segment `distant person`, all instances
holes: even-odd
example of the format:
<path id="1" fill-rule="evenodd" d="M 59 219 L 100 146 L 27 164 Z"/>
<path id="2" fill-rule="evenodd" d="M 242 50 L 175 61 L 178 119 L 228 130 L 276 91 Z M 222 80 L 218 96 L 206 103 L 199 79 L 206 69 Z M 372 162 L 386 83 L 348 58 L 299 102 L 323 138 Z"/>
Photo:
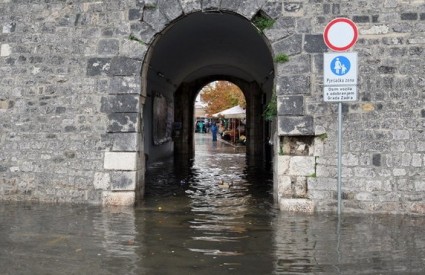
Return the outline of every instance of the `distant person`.
<path id="1" fill-rule="evenodd" d="M 203 121 L 199 122 L 198 126 L 199 124 L 199 132 L 202 133 L 204 132 L 204 127 L 205 127 L 203 122 L 201 122 Z"/>
<path id="2" fill-rule="evenodd" d="M 205 125 L 206 127 L 206 133 L 209 133 L 209 131 L 211 127 L 211 124 L 208 120 Z"/>
<path id="3" fill-rule="evenodd" d="M 217 141 L 217 136 L 218 128 L 216 124 L 217 123 L 213 123 L 210 129 L 212 134 L 212 139 L 213 141 Z"/>

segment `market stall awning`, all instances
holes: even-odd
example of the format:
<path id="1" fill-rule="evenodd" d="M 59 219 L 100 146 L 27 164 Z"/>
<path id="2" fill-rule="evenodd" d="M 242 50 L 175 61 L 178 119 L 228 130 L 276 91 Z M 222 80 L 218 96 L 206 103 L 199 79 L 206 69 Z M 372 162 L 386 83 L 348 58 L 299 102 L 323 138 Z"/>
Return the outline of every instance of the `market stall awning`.
<path id="1" fill-rule="evenodd" d="M 246 117 L 246 110 L 241 107 L 238 105 L 222 111 L 212 115 L 214 116 L 212 117 L 217 117 L 222 116 L 225 118 L 237 118 L 242 119 Z"/>

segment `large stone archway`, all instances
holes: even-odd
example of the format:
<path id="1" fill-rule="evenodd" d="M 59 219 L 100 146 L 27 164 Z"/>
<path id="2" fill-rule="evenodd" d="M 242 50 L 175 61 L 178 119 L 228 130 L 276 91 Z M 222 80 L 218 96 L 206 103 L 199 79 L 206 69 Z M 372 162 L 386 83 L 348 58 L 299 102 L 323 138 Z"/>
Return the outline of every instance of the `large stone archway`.
<path id="1" fill-rule="evenodd" d="M 275 11 L 283 8 L 280 2 L 254 3 L 249 1 L 247 6 L 237 3 L 202 4 L 197 1 L 177 1 L 165 2 L 159 1 L 158 5 L 146 3 L 140 5 L 139 9 L 130 10 L 130 19 L 134 21 L 131 26 L 132 32 L 130 39 L 143 45 L 149 45 L 143 61 L 141 76 L 141 93 L 136 99 L 140 114 L 132 118 L 133 113 L 127 114 L 121 109 L 115 114 L 119 119 L 124 115 L 124 128 L 129 123 L 136 128 L 137 136 L 125 134 L 136 145 L 135 152 L 108 152 L 105 156 L 105 164 L 110 159 L 117 164 L 118 170 L 130 168 L 120 166 L 127 160 L 133 161 L 135 172 L 129 181 L 135 188 L 135 193 L 141 197 L 144 189 L 145 156 L 152 160 L 171 157 L 176 149 L 177 154 L 189 156 L 192 149 L 192 112 L 194 96 L 206 80 L 229 79 L 239 83 L 246 94 L 248 105 L 247 116 L 250 143 L 247 150 L 249 159 L 264 160 L 267 155 L 274 155 L 275 195 L 278 201 L 302 197 L 306 197 L 307 181 L 306 171 L 299 171 L 286 177 L 280 164 L 289 162 L 292 158 L 284 159 L 276 153 L 281 149 L 286 137 L 292 137 L 291 142 L 295 144 L 304 143 L 310 148 L 315 133 L 312 115 L 307 117 L 303 106 L 304 95 L 309 93 L 310 85 L 309 67 L 310 59 L 309 55 L 299 55 L 303 47 L 302 36 L 289 34 L 286 29 L 292 23 Z M 266 124 L 262 116 L 266 103 L 272 99 L 274 89 L 277 96 L 278 110 L 276 121 Z M 251 20 L 258 16 L 265 18 L 276 18 L 277 27 L 268 32 L 263 32 L 255 26 Z M 296 58 L 289 67 L 274 64 L 273 57 L 281 54 L 296 55 Z M 115 189 L 104 202 L 122 203 L 121 195 L 131 195 L 130 189 L 123 190 Z M 315 168 L 315 157 L 310 153 L 301 159 L 302 165 L 307 166 L 307 173 Z M 321 50 L 314 35 L 305 38 L 306 47 L 311 47 L 312 51 Z M 180 135 L 172 138 L 171 126 L 177 124 L 181 128 Z M 164 136 L 156 137 L 158 125 L 162 125 Z M 265 147 L 272 140 L 275 145 L 271 154 Z M 155 112 L 163 115 L 162 122 L 156 121 Z M 119 107 L 129 105 L 118 97 Z M 126 72 L 130 70 L 123 64 L 121 71 Z M 310 207 L 310 202 L 305 199 L 302 203 Z M 124 197 L 126 202 L 131 202 L 131 198 Z M 160 102 L 161 110 L 154 106 Z M 125 140 L 121 135 L 118 142 Z M 275 84 L 275 72 L 278 76 Z M 123 124 L 119 121 L 111 124 Z M 132 80 L 137 83 L 137 77 Z"/>
<path id="2" fill-rule="evenodd" d="M 172 23 L 161 33 L 157 36 L 149 50 L 148 58 L 145 62 L 146 78 L 146 87 L 145 122 L 149 123 L 149 115 L 154 105 L 148 100 L 154 100 L 159 94 L 167 99 L 173 107 L 174 112 L 173 121 L 179 128 L 177 134 L 173 136 L 174 147 L 169 143 L 152 145 L 150 141 L 152 137 L 145 138 L 145 150 L 150 159 L 168 157 L 174 154 L 188 157 L 193 149 L 193 106 L 196 95 L 203 86 L 214 80 L 228 80 L 239 86 L 243 91 L 247 100 L 247 129 L 248 135 L 247 154 L 250 159 L 259 159 L 264 160 L 266 139 L 270 134 L 264 133 L 265 121 L 262 115 L 267 99 L 271 99 L 274 76 L 274 65 L 270 48 L 265 38 L 249 20 L 235 13 L 228 11 L 219 12 L 196 12 L 183 16 Z M 147 125 L 146 137 L 153 131 Z"/>

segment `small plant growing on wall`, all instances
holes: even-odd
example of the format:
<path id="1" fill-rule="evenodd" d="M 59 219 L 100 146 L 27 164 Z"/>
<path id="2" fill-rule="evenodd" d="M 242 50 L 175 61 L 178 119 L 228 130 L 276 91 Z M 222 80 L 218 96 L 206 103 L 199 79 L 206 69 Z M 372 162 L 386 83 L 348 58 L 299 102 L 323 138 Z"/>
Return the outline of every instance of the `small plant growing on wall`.
<path id="1" fill-rule="evenodd" d="M 277 99 L 275 89 L 269 102 L 266 107 L 265 112 L 264 110 L 263 117 L 264 115 L 266 121 L 270 121 L 274 119 L 276 117 L 277 113 Z M 276 55 L 274 59 L 276 63 L 284 63 L 289 61 L 289 57 L 286 54 L 280 53 Z"/>
<path id="2" fill-rule="evenodd" d="M 317 136 L 321 141 L 325 141 L 328 137 L 327 133 L 322 133 L 324 134 L 321 134 Z"/>
<path id="3" fill-rule="evenodd" d="M 266 29 L 271 28 L 275 22 L 276 21 L 272 19 L 266 15 L 262 12 L 260 12 L 252 19 L 252 23 L 262 32 Z"/>
<path id="4" fill-rule="evenodd" d="M 275 91 L 274 90 L 270 100 L 265 109 L 263 115 L 266 121 L 271 121 L 276 117 L 277 113 L 277 99 Z"/>
<path id="5" fill-rule="evenodd" d="M 274 59 L 276 63 L 285 63 L 289 61 L 289 57 L 286 54 L 280 53 L 276 55 Z"/>
<path id="6" fill-rule="evenodd" d="M 316 173 L 313 173 L 309 175 L 306 177 L 315 178 L 317 177 Z"/>
<path id="7" fill-rule="evenodd" d="M 138 38 L 132 33 L 131 33 L 128 38 L 129 40 L 138 42 L 139 43 L 143 45 L 145 45 L 145 44 L 142 40 Z"/>
<path id="8" fill-rule="evenodd" d="M 145 2 L 144 4 L 144 8 L 147 9 L 156 9 L 157 6 L 156 1 L 143 1 Z"/>

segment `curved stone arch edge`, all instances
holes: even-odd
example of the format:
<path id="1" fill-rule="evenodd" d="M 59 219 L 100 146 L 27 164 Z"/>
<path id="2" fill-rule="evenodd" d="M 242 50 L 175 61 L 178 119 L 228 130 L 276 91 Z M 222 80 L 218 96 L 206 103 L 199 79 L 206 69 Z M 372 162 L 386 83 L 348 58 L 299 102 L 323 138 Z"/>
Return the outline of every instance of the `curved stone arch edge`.
<path id="1" fill-rule="evenodd" d="M 120 81 L 125 84 L 121 86 L 122 90 L 111 92 L 108 100 L 102 99 L 108 103 L 102 104 L 103 111 L 109 112 L 108 116 L 112 125 L 116 124 L 113 120 L 119 120 L 127 123 L 120 125 L 127 130 L 121 132 L 111 129 L 107 134 L 113 136 L 114 143 L 110 151 L 105 152 L 104 161 L 104 171 L 95 174 L 94 183 L 95 187 L 104 189 L 102 196 L 102 204 L 106 206 L 111 205 L 134 205 L 137 198 L 143 194 L 144 184 L 136 184 L 143 181 L 145 171 L 143 149 L 140 142 L 141 138 L 140 130 L 142 118 L 142 109 L 146 95 L 146 79 L 153 48 L 163 34 L 182 18 L 199 11 L 195 10 L 188 13 L 184 13 L 165 24 L 163 29 L 156 32 L 152 37 L 152 42 L 147 45 L 144 57 L 140 59 L 122 56 L 114 57 L 109 74 L 112 84 Z M 292 117 L 279 115 L 275 121 L 277 128 L 275 136 L 315 135 L 315 132 L 299 130 L 296 125 L 308 125 L 310 129 L 314 128 L 313 118 L 306 116 Z M 121 102 L 130 101 L 136 102 L 126 110 L 114 110 L 114 102 Z M 262 8 L 258 7 L 250 18 L 235 11 L 229 10 L 221 11 L 243 17 L 249 21 Z M 277 54 L 265 34 L 260 33 L 273 56 Z M 294 130 L 282 130 L 287 124 L 294 125 Z M 272 86 L 276 89 L 277 85 L 275 76 Z M 277 72 L 277 64 L 275 63 L 273 72 Z M 131 85 L 133 89 L 126 90 Z M 127 65 L 122 67 L 123 62 Z"/>

